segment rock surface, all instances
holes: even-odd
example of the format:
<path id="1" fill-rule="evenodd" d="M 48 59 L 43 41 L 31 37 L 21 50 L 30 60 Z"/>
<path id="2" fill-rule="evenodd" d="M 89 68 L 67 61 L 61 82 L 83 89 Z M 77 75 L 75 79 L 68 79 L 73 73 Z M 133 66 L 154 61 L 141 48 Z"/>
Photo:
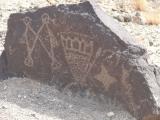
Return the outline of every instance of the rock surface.
<path id="1" fill-rule="evenodd" d="M 76 91 L 79 89 L 87 90 L 88 88 L 91 93 L 96 95 L 101 94 L 105 96 L 110 96 L 120 101 L 126 109 L 130 111 L 136 118 L 140 119 L 147 114 L 151 114 L 158 109 L 158 104 L 157 99 L 160 99 L 158 95 L 159 89 L 158 83 L 160 79 L 158 77 L 159 73 L 158 70 L 153 67 L 148 65 L 145 54 L 145 49 L 138 45 L 134 41 L 123 28 L 120 28 L 119 25 L 101 11 L 94 6 L 94 10 L 88 1 L 77 5 L 61 5 L 57 7 L 54 6 L 43 8 L 33 13 L 29 12 L 25 14 L 15 14 L 11 15 L 8 24 L 8 30 L 5 42 L 5 50 L 3 54 L 7 58 L 2 57 L 6 66 L 4 66 L 2 72 L 8 75 L 13 76 L 27 77 L 36 79 L 40 79 L 50 84 L 55 83 L 64 90 L 69 89 Z"/>

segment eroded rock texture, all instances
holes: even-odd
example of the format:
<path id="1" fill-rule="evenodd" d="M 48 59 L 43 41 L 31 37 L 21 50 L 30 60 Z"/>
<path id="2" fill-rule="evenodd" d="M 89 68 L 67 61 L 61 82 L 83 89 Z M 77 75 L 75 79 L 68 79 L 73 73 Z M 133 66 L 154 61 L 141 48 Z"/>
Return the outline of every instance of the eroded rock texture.
<path id="1" fill-rule="evenodd" d="M 158 109 L 157 97 L 159 88 L 157 82 L 159 79 L 155 68 L 148 65 L 145 55 L 146 50 L 135 44 L 134 43 L 133 39 L 129 37 L 128 33 L 124 30 L 118 28 L 112 19 L 105 15 L 103 20 L 108 20 L 106 26 L 96 14 L 95 11 L 89 2 L 85 2 L 77 5 L 61 5 L 57 7 L 53 6 L 40 9 L 38 11 L 31 13 L 30 12 L 23 14 L 14 14 L 10 16 L 8 23 L 8 30 L 5 45 L 5 61 L 3 65 L 5 64 L 5 74 L 14 76 L 27 77 L 34 79 L 40 79 L 44 81 L 57 83 L 63 89 L 81 86 L 82 89 L 89 88 L 92 93 L 101 94 L 114 98 L 116 97 L 124 106 L 128 110 L 136 117 L 140 119 L 147 114 L 151 114 Z M 117 32 L 112 28 L 116 28 Z"/>

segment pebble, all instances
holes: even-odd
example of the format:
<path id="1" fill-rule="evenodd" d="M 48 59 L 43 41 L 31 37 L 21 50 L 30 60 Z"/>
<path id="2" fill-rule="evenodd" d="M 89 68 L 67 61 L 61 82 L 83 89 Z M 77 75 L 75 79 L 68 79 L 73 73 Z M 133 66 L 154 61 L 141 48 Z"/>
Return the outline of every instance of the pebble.
<path id="1" fill-rule="evenodd" d="M 7 86 L 4 86 L 4 90 L 8 89 L 7 88 Z"/>
<path id="2" fill-rule="evenodd" d="M 70 105 L 69 104 L 69 108 L 72 108 L 74 106 Z"/>
<path id="3" fill-rule="evenodd" d="M 104 9 L 105 12 L 106 10 L 106 14 L 108 14 L 117 20 L 118 20 L 121 25 L 124 26 L 134 39 L 138 38 L 138 42 L 140 39 L 140 42 L 139 43 L 145 46 L 147 50 L 151 50 L 152 54 L 149 55 L 149 58 L 153 58 L 155 59 L 151 59 L 149 63 L 152 64 L 159 66 L 160 66 L 160 62 L 157 61 L 160 61 L 160 52 L 159 54 L 155 54 L 155 50 L 156 51 L 160 50 L 160 30 L 160 25 L 146 25 L 145 23 L 145 19 L 143 19 L 142 15 L 143 14 L 138 11 L 133 10 L 131 12 L 129 7 L 126 11 L 121 11 L 113 4 L 117 4 L 121 1 L 117 0 L 114 0 L 114 2 L 110 2 L 110 0 L 106 0 L 105 3 L 106 3 L 104 6 L 103 2 L 101 3 L 102 2 L 97 2 L 97 4 L 99 3 L 99 6 Z M 129 1 L 130 0 L 126 0 L 126 2 L 125 3 L 130 4 Z M 151 47 L 155 46 L 155 48 L 154 49 Z M 126 7 L 125 4 L 124 5 L 124 7 Z M 126 16 L 128 17 L 123 17 Z M 111 6 L 113 7 L 110 7 Z M 140 36 L 142 37 L 139 37 Z M 144 39 L 141 39 L 142 38 Z"/>
<path id="4" fill-rule="evenodd" d="M 112 112 L 108 112 L 107 115 L 107 116 L 111 118 L 112 117 L 116 114 L 115 113 L 111 111 Z"/>
<path id="5" fill-rule="evenodd" d="M 31 116 L 35 117 L 36 115 L 35 114 L 31 114 Z"/>
<path id="6" fill-rule="evenodd" d="M 23 96 L 19 95 L 18 94 L 18 98 L 21 98 Z"/>
<path id="7" fill-rule="evenodd" d="M 7 109 L 7 107 L 3 106 L 2 105 L 1 109 Z"/>

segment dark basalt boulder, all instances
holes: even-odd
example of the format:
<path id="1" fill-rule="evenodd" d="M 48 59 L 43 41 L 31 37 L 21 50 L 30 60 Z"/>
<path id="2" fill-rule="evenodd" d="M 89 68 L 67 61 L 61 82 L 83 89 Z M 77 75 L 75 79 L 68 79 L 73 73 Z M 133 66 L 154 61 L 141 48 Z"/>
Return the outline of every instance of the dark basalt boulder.
<path id="1" fill-rule="evenodd" d="M 92 3 L 92 5 L 88 2 L 71 5 L 52 6 L 39 9 L 35 12 L 19 13 L 11 15 L 8 21 L 8 29 L 5 44 L 5 55 L 0 56 L 2 60 L 1 64 L 0 73 L 11 76 L 24 77 L 41 80 L 50 83 L 55 82 L 61 89 L 70 89 L 78 87 L 82 89 L 88 89 L 93 93 L 98 94 L 102 94 L 106 96 L 110 96 L 112 98 L 117 98 L 130 113 L 138 119 L 142 119 L 145 115 L 157 113 L 159 103 L 157 101 L 160 97 L 160 88 L 157 83 L 160 81 L 158 68 L 148 65 L 146 55 L 146 50 L 135 42 L 130 36 L 127 31 L 122 28 L 111 18 L 104 13 Z"/>
<path id="2" fill-rule="evenodd" d="M 1 80 L 8 78 L 6 77 L 10 75 L 7 75 L 7 68 L 6 64 L 7 66 L 7 61 L 5 51 L 3 51 L 0 57 L 0 80 Z"/>

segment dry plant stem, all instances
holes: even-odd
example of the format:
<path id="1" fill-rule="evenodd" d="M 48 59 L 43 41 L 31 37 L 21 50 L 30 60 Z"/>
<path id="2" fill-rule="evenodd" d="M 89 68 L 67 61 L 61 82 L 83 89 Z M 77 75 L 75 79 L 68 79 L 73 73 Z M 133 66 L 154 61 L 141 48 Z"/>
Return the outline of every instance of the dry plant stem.
<path id="1" fill-rule="evenodd" d="M 160 120 L 160 115 L 149 115 L 147 116 L 146 116 L 142 119 L 145 120 Z"/>
<path id="2" fill-rule="evenodd" d="M 138 10 L 142 11 L 146 11 L 148 6 L 148 4 L 146 0 L 134 0 L 135 9 Z"/>

